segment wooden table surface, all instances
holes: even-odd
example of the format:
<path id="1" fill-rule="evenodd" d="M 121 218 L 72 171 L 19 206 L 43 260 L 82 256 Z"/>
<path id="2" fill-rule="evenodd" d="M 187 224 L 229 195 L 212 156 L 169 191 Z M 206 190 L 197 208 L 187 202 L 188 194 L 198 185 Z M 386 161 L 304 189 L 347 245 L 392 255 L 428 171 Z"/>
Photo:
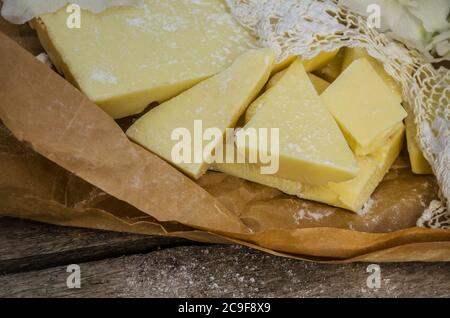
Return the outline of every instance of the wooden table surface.
<path id="1" fill-rule="evenodd" d="M 380 288 L 368 288 L 367 281 L 370 275 L 367 271 L 368 264 L 326 265 L 281 258 L 239 246 L 225 245 L 205 245 L 186 240 L 60 227 L 9 218 L 0 218 L 0 297 L 450 297 L 450 263 L 422 263 L 380 264 Z M 81 288 L 68 288 L 66 282 L 69 275 L 66 268 L 72 263 L 80 266 Z"/>

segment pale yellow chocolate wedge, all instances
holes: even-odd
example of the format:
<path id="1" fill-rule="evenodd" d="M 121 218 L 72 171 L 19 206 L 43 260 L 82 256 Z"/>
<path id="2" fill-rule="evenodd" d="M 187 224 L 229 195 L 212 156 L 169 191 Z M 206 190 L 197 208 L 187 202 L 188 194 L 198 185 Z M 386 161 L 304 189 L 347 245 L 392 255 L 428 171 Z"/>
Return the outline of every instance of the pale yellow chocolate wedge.
<path id="1" fill-rule="evenodd" d="M 354 212 L 358 212 L 368 200 L 376 188 L 390 168 L 402 149 L 404 137 L 404 127 L 400 127 L 393 135 L 388 138 L 386 143 L 373 154 L 369 156 L 358 156 L 357 159 L 360 169 L 357 175 L 354 179 L 348 181 L 319 186 L 306 184 L 282 178 L 272 175 L 265 175 L 260 173 L 260 167 L 255 164 L 218 163 L 212 164 L 212 169 L 218 171 L 254 182 L 275 188 L 285 193 L 305 199 L 316 201 L 346 209 Z"/>
<path id="2" fill-rule="evenodd" d="M 406 112 L 401 105 L 397 95 L 392 92 L 373 68 L 370 62 L 366 58 L 362 58 L 355 61 L 322 93 L 321 98 L 340 126 L 354 152 L 358 155 L 364 155 L 372 152 L 383 144 L 407 115 Z"/>
<path id="3" fill-rule="evenodd" d="M 308 73 L 308 77 L 319 95 L 328 88 L 328 86 L 331 84 L 311 73 Z M 245 123 L 249 122 L 254 115 L 255 115 L 262 103 L 255 101 L 247 110 L 245 114 Z M 266 91 L 271 88 L 275 86 L 286 72 L 286 70 L 284 70 L 272 76 L 266 85 L 265 88 Z"/>
<path id="4" fill-rule="evenodd" d="M 356 60 L 362 58 L 366 58 L 371 64 L 374 69 L 383 80 L 388 87 L 390 88 L 393 93 L 397 95 L 400 101 L 402 100 L 402 96 L 401 89 L 400 85 L 389 75 L 387 73 L 384 69 L 382 64 L 377 60 L 371 56 L 367 53 L 366 49 L 362 48 L 345 48 L 344 53 L 344 58 L 342 68 L 344 70 L 351 64 Z"/>
<path id="5" fill-rule="evenodd" d="M 342 64 L 344 56 L 343 51 L 344 50 L 339 50 L 337 53 L 327 64 L 316 70 L 315 69 L 315 74 L 321 78 L 331 83 L 332 82 L 341 74 L 342 70 Z"/>
<path id="6" fill-rule="evenodd" d="M 66 24 L 69 15 L 64 8 L 55 13 L 43 15 L 32 23 L 41 41 L 56 67 L 76 86 L 114 118 L 119 118 L 140 113 L 152 102 L 162 102 L 172 97 L 230 66 L 235 59 L 250 48 L 254 47 L 255 41 L 235 20 L 228 11 L 223 1 L 219 0 L 192 1 L 188 0 L 164 1 L 145 0 L 145 8 L 121 7 L 112 8 L 98 14 L 93 14 L 87 11 L 82 11 L 80 28 L 68 28 Z"/>
<path id="7" fill-rule="evenodd" d="M 321 68 L 328 64 L 337 54 L 339 50 L 335 50 L 330 52 L 324 51 L 317 54 L 314 58 L 310 59 L 303 59 L 303 64 L 307 72 L 312 72 Z M 296 60 L 297 56 L 290 56 L 282 61 L 274 65 L 272 72 L 274 74 L 279 72 L 287 68 L 292 62 Z"/>
<path id="8" fill-rule="evenodd" d="M 239 118 L 265 84 L 270 74 L 275 57 L 273 52 L 269 49 L 250 50 L 235 61 L 231 67 L 213 77 L 198 84 L 189 90 L 151 110 L 137 121 L 128 129 L 127 134 L 131 139 L 173 164 L 185 173 L 193 178 L 197 179 L 208 169 L 207 158 L 200 153 L 200 159 L 196 161 L 195 157 L 198 152 L 196 137 L 198 133 L 202 139 L 204 131 L 209 128 L 219 129 L 222 135 L 228 127 L 234 127 Z M 191 162 L 174 160 L 174 147 L 179 143 L 171 138 L 174 131 L 181 129 L 187 131 L 191 140 L 189 149 Z M 196 133 L 195 124 L 197 120 L 201 121 L 202 131 Z M 210 141 L 200 140 L 203 151 L 206 145 L 211 145 Z M 214 146 L 206 155 L 210 156 L 214 150 Z M 222 139 L 215 143 L 221 143 Z"/>
<path id="9" fill-rule="evenodd" d="M 420 148 L 416 138 L 417 136 L 417 130 L 416 125 L 414 122 L 413 115 L 409 114 L 405 121 L 406 125 L 406 129 L 407 147 L 409 155 L 411 165 L 411 169 L 413 173 L 418 174 L 433 174 L 432 169 L 430 165 L 423 155 L 422 151 Z"/>
<path id="10" fill-rule="evenodd" d="M 314 87 L 319 95 L 329 87 L 330 83 L 315 75 L 311 73 L 308 73 L 309 78 L 311 81 Z M 286 72 L 286 70 L 284 70 L 272 76 L 266 85 L 265 89 L 267 90 L 276 85 L 281 78 Z"/>
<path id="11" fill-rule="evenodd" d="M 289 68 L 286 73 L 275 86 L 267 91 L 254 102 L 260 105 L 251 105 L 258 111 L 245 126 L 242 133 L 249 129 L 255 130 L 277 128 L 279 129 L 279 169 L 275 174 L 280 177 L 312 184 L 325 184 L 331 181 L 344 181 L 355 177 L 358 169 L 355 159 L 342 133 L 333 118 L 324 105 L 312 84 L 306 72 L 300 59 L 297 59 Z M 242 138 L 236 138 L 237 147 L 241 153 L 259 152 L 258 143 L 242 142 Z"/>

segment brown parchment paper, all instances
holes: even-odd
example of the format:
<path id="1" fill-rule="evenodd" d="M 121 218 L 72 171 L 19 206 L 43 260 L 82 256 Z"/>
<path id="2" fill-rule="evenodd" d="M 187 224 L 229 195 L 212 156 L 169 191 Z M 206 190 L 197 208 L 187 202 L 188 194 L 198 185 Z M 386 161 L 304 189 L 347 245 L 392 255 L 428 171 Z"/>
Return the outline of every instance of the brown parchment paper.
<path id="1" fill-rule="evenodd" d="M 145 234 L 177 236 L 203 242 L 243 244 L 275 255 L 326 262 L 375 261 L 450 261 L 450 231 L 415 228 L 415 223 L 426 205 L 436 197 L 437 186 L 433 176 L 412 176 L 406 159 L 400 158 L 373 195 L 374 205 L 367 215 L 361 216 L 333 207 L 288 196 L 274 189 L 215 172 L 209 172 L 197 182 L 192 181 L 166 162 L 128 140 L 122 130 L 127 125 L 126 120 L 118 124 L 54 71 L 37 61 L 34 56 L 42 51 L 35 36 L 28 28 L 12 26 L 2 21 L 0 27 L 7 35 L 0 33 L 0 170 L 0 215 L 15 216 L 59 225 L 84 227 Z"/>

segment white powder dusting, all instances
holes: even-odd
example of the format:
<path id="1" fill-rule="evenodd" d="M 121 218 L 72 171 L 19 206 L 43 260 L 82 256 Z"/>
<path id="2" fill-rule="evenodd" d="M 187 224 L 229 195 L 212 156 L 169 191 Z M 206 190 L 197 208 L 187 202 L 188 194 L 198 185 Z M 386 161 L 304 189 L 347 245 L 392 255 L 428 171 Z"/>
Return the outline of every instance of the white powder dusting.
<path id="1" fill-rule="evenodd" d="M 36 59 L 40 61 L 42 63 L 50 67 L 53 67 L 53 65 L 49 57 L 46 53 L 40 53 L 40 54 L 36 56 Z"/>
<path id="2" fill-rule="evenodd" d="M 304 209 L 300 209 L 298 212 L 293 215 L 294 220 L 297 225 L 299 225 L 301 220 L 308 220 L 319 221 L 326 217 L 330 216 L 334 212 L 329 211 L 325 213 L 321 213 L 315 212 L 305 211 Z"/>
<path id="3" fill-rule="evenodd" d="M 225 57 L 222 51 L 218 51 L 216 52 L 212 52 L 210 55 L 211 57 L 220 62 L 225 62 L 227 59 L 226 55 Z"/>
<path id="4" fill-rule="evenodd" d="M 140 189 L 142 186 L 142 180 L 139 175 L 134 175 L 131 180 L 131 187 L 134 189 Z"/>
<path id="5" fill-rule="evenodd" d="M 298 144 L 292 143 L 290 143 L 287 145 L 289 149 L 298 153 L 302 153 L 303 151 L 303 150 Z"/>
<path id="6" fill-rule="evenodd" d="M 358 215 L 363 216 L 367 215 L 371 210 L 375 204 L 375 201 L 371 198 L 368 199 L 368 200 L 363 206 L 357 213 Z"/>
<path id="7" fill-rule="evenodd" d="M 118 77 L 112 73 L 108 71 L 96 67 L 92 70 L 91 75 L 91 79 L 98 82 L 105 84 L 117 84 L 118 82 Z"/>
<path id="8" fill-rule="evenodd" d="M 188 24 L 187 21 L 183 20 L 182 18 L 174 17 L 167 17 L 161 22 L 163 22 L 162 29 L 167 32 L 175 32 L 180 28 L 187 25 Z"/>
<path id="9" fill-rule="evenodd" d="M 221 91 L 224 91 L 228 90 L 232 81 L 232 78 L 229 76 L 225 77 L 221 83 L 221 86 L 220 87 Z"/>
<path id="10" fill-rule="evenodd" d="M 200 5 L 204 4 L 203 1 L 204 0 L 191 0 L 192 5 L 193 4 Z"/>
<path id="11" fill-rule="evenodd" d="M 126 23 L 130 26 L 133 27 L 140 27 L 142 28 L 145 24 L 145 19 L 140 17 L 138 17 L 134 18 L 126 19 Z"/>
<path id="12" fill-rule="evenodd" d="M 174 24 L 164 24 L 166 25 L 162 25 L 164 26 L 162 27 L 164 31 L 171 32 L 175 32 L 178 28 L 178 26 Z"/>
<path id="13" fill-rule="evenodd" d="M 218 14 L 213 14 L 209 16 L 208 17 L 209 20 L 219 25 L 230 24 L 232 24 L 233 20 L 231 16 L 231 15 L 225 13 L 222 13 Z"/>

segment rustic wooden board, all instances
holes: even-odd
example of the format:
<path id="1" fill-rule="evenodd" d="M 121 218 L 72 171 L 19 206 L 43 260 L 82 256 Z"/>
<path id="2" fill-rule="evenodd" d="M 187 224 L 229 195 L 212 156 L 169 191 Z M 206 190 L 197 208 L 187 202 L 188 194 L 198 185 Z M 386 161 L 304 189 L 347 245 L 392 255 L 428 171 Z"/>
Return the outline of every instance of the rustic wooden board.
<path id="1" fill-rule="evenodd" d="M 222 297 L 362 297 L 450 297 L 450 263 L 381 264 L 381 287 L 377 290 L 369 289 L 366 282 L 369 275 L 366 271 L 368 264 L 324 265 L 304 262 L 276 257 L 242 247 L 241 246 L 191 246 L 172 248 L 141 255 L 135 255 L 81 264 L 81 289 L 69 289 L 65 286 L 68 274 L 63 266 L 37 271 L 4 276 L 0 276 L 0 296 L 22 297 L 26 296 L 41 297 L 57 296 L 64 297 Z"/>
<path id="2" fill-rule="evenodd" d="M 154 236 L 148 236 L 84 229 L 71 228 L 55 226 L 29 221 L 10 218 L 0 218 L 0 273 L 9 273 L 30 270 L 36 270 L 76 262 L 83 262 L 131 254 L 147 252 L 163 248 L 196 243 L 187 240 Z"/>

